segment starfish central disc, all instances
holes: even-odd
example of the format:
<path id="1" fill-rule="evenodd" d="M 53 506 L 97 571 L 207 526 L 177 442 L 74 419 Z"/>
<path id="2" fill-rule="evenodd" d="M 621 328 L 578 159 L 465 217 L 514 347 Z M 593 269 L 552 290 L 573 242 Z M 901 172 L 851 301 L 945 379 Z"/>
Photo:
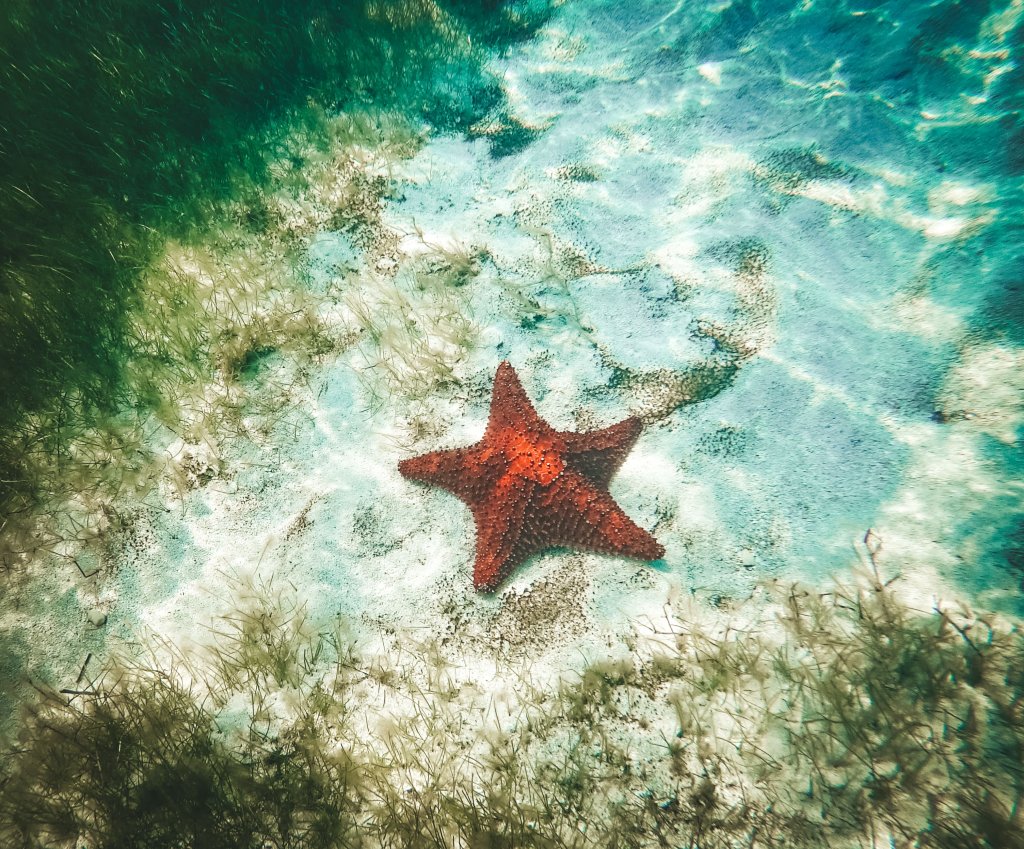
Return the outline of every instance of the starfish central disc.
<path id="1" fill-rule="evenodd" d="M 508 428 L 502 435 L 503 452 L 508 461 L 506 476 L 527 478 L 546 486 L 552 482 L 565 468 L 565 462 L 559 457 L 559 449 L 564 450 L 564 446 L 551 439 L 544 439 L 536 434 L 528 433 L 519 433 Z"/>
<path id="2" fill-rule="evenodd" d="M 635 416 L 603 429 L 586 433 L 558 432 L 540 418 L 508 361 L 500 364 L 494 382 L 488 427 L 479 443 L 463 448 L 433 452 L 399 462 L 399 471 L 409 479 L 443 487 L 462 499 L 472 511 L 477 531 L 474 584 L 477 589 L 491 592 L 520 563 L 532 554 L 553 546 L 566 546 L 648 560 L 662 558 L 665 550 L 647 531 L 634 524 L 609 495 L 608 484 L 641 432 L 642 425 Z"/>

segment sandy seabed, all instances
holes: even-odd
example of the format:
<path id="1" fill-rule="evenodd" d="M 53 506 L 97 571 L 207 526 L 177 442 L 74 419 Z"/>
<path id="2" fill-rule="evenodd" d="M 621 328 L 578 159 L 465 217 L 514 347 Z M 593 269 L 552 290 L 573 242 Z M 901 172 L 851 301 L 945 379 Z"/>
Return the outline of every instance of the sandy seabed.
<path id="1" fill-rule="evenodd" d="M 986 98 L 1005 62 L 998 34 L 1020 10 L 1009 5 L 978 31 L 954 88 L 932 87 L 922 71 L 906 71 L 907 31 L 927 33 L 929 6 L 907 9 L 901 23 L 817 7 L 745 20 L 736 4 L 717 10 L 668 3 L 576 2 L 560 6 L 540 33 L 494 61 L 511 106 L 466 137 L 431 137 L 410 157 L 393 159 L 362 150 L 359 167 L 388 185 L 370 228 L 333 228 L 323 210 L 338 202 L 328 167 L 315 192 L 278 199 L 285 226 L 301 233 L 305 248 L 290 273 L 319 299 L 318 320 L 344 345 L 305 368 L 272 351 L 253 364 L 251 394 L 285 399 L 272 412 L 252 402 L 242 422 L 254 438 L 222 443 L 159 436 L 177 471 L 140 502 L 121 505 L 132 522 L 110 536 L 95 577 L 53 576 L 40 584 L 39 615 L 11 614 L 9 621 L 34 641 L 34 675 L 68 685 L 119 641 L 149 635 L 171 655 L 197 658 L 221 639 L 224 615 L 280 590 L 316 624 L 343 618 L 356 643 L 384 656 L 433 645 L 481 689 L 481 718 L 495 705 L 517 705 L 516 681 L 549 688 L 595 659 L 637 651 L 638 632 L 656 641 L 707 616 L 709 633 L 772 632 L 781 587 L 795 582 L 827 592 L 853 580 L 888 581 L 900 602 L 929 616 L 949 601 L 1020 616 L 1024 358 L 1020 321 L 1001 299 L 1020 244 L 1009 224 L 1021 207 L 1018 179 L 975 151 L 995 115 Z M 559 430 L 588 430 L 639 414 L 646 428 L 611 485 L 614 498 L 667 549 L 656 564 L 559 549 L 532 558 L 490 596 L 472 589 L 473 527 L 468 510 L 450 494 L 404 481 L 396 464 L 412 454 L 473 443 L 483 434 L 495 368 L 512 361 L 541 415 Z M 675 708 L 646 709 L 654 726 Z M 185 258 L 182 273 L 205 274 Z M 275 709 L 289 717 L 287 693 Z"/>

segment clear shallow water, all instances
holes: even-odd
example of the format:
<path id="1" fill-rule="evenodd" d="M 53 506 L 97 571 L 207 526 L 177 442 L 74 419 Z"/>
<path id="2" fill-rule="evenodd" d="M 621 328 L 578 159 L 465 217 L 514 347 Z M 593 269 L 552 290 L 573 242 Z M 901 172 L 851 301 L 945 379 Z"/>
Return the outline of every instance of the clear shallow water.
<path id="1" fill-rule="evenodd" d="M 367 388 L 354 373 L 394 353 L 359 346 L 325 369 L 313 420 L 280 446 L 281 464 L 251 473 L 269 495 L 197 496 L 208 507 L 171 520 L 195 541 L 167 553 L 178 575 L 196 575 L 218 558 L 286 562 L 294 580 L 318 586 L 323 607 L 418 618 L 462 583 L 472 557 L 469 515 L 447 496 L 410 488 L 394 474 L 397 461 L 410 453 L 473 441 L 484 426 L 489 378 L 500 358 L 513 360 L 544 416 L 568 429 L 582 412 L 595 427 L 634 412 L 649 413 L 648 429 L 614 491 L 668 548 L 664 574 L 684 589 L 742 598 L 758 581 L 773 577 L 824 582 L 856 563 L 851 545 L 873 527 L 892 570 L 1007 610 L 1019 610 L 1020 407 L 1019 332 L 1007 283 L 1015 269 L 1017 182 L 1005 145 L 979 158 L 969 142 L 983 137 L 1009 95 L 999 73 L 1011 63 L 991 23 L 969 50 L 991 54 L 987 65 L 965 54 L 939 85 L 930 69 L 941 52 L 957 54 L 940 8 L 856 13 L 837 8 L 766 13 L 588 3 L 562 7 L 542 33 L 497 61 L 516 119 L 536 129 L 512 150 L 489 139 L 433 139 L 400 171 L 398 196 L 385 204 L 381 225 L 402 236 L 396 249 L 354 255 L 351 241 L 327 230 L 310 242 L 310 274 L 352 282 L 397 264 L 397 286 L 407 285 L 429 244 L 469 245 L 484 257 L 474 281 L 451 296 L 478 329 L 476 344 L 457 360 L 456 375 L 473 390 L 427 397 L 436 435 L 417 441 L 404 430 L 402 391 L 370 415 Z M 658 407 L 657 389 L 675 376 L 693 376 L 724 355 L 708 325 L 721 329 L 740 347 L 728 359 L 728 378 L 697 402 Z M 267 541 L 256 529 L 281 529 L 310 505 L 313 528 L 301 539 Z M 620 572 L 644 569 L 598 558 L 592 565 L 595 589 Z M 436 298 L 411 296 L 403 309 L 435 309 Z M 527 566 L 514 581 L 521 590 L 543 571 Z M 358 541 L 364 515 L 372 515 L 372 541 Z M 616 388 L 615 373 L 635 377 L 633 389 Z"/>
<path id="2" fill-rule="evenodd" d="M 196 606 L 208 608 L 223 570 L 282 571 L 314 597 L 319 612 L 427 621 L 452 605 L 493 605 L 468 590 L 473 530 L 467 511 L 447 495 L 411 487 L 396 474 L 397 461 L 412 453 L 471 442 L 484 428 L 490 377 L 501 358 L 513 361 L 543 416 L 566 430 L 597 427 L 636 412 L 647 417 L 647 431 L 614 483 L 613 494 L 669 551 L 658 568 L 589 556 L 581 567 L 598 623 L 639 615 L 676 590 L 739 600 L 767 578 L 827 583 L 857 562 L 852 546 L 870 529 L 883 541 L 884 564 L 928 591 L 964 595 L 989 607 L 1020 612 L 1021 429 L 1019 169 L 1012 142 L 1019 98 L 1013 50 L 1017 11 L 916 4 L 890 8 L 709 6 L 586 2 L 561 5 L 540 32 L 490 60 L 508 98 L 507 109 L 466 136 L 432 135 L 410 160 L 364 165 L 392 181 L 372 237 L 329 227 L 331 196 L 308 191 L 290 271 L 328 302 L 328 333 L 361 332 L 352 299 L 391 322 L 384 347 L 361 341 L 312 371 L 296 415 L 258 444 L 227 447 L 226 479 L 181 495 L 177 483 L 141 505 L 126 535 L 113 538 L 99 587 L 76 590 L 60 570 L 47 595 L 115 611 L 111 624 L 129 635 L 139 619 L 190 628 Z M 468 345 L 435 359 L 454 369 L 455 382 L 409 402 L 419 365 L 401 357 L 452 326 L 453 315 L 469 318 Z M 421 282 L 438 245 L 464 249 L 477 256 L 470 283 L 438 295 Z M 519 593 L 566 561 L 559 553 L 537 557 L 508 584 Z M 392 321 L 401 312 L 419 315 L 427 336 L 414 340 Z M 290 381 L 273 357 L 254 384 Z M 689 403 L 661 397 L 674 380 L 688 385 Z M 209 446 L 169 446 L 202 464 Z M 44 622 L 65 619 L 61 606 L 39 611 Z M 399 380 L 379 379 L 388 362 L 399 362 Z M 641 583 L 623 596 L 622 580 Z M 287 199 L 284 217 L 301 208 Z"/>
<path id="3" fill-rule="evenodd" d="M 363 167 L 389 186 L 367 228 L 338 228 L 332 191 L 280 192 L 281 230 L 299 234 L 288 257 L 293 277 L 321 296 L 320 316 L 331 333 L 351 340 L 296 379 L 290 415 L 280 424 L 247 410 L 259 439 L 228 444 L 217 462 L 198 439 L 168 444 L 173 456 L 195 455 L 188 487 L 166 484 L 137 508 L 128 531 L 112 536 L 98 581 L 80 583 L 58 572 L 40 581 L 38 621 L 18 626 L 51 642 L 32 661 L 56 677 L 76 673 L 82 652 L 58 638 L 62 623 L 88 607 L 109 616 L 104 631 L 87 630 L 87 646 L 103 652 L 107 634 L 131 638 L 143 628 L 188 648 L 205 642 L 219 614 L 244 597 L 229 575 L 292 583 L 316 622 L 344 614 L 364 636 L 379 627 L 423 629 L 474 657 L 494 647 L 547 673 L 576 669 L 578 656 L 693 593 L 702 607 L 736 608 L 747 625 L 767 603 L 755 588 L 774 577 L 826 589 L 849 577 L 868 529 L 884 575 L 901 573 L 914 605 L 959 595 L 984 608 L 1021 614 L 1021 515 L 1022 339 L 1019 127 L 1018 8 L 959 4 L 787 5 L 576 2 L 561 5 L 537 34 L 489 60 L 508 98 L 507 109 L 465 135 L 430 134 L 415 155 L 382 159 L 364 151 Z M 495 597 L 471 591 L 472 525 L 467 511 L 446 493 L 412 486 L 397 475 L 397 461 L 415 453 L 473 442 L 483 430 L 494 369 L 503 358 L 513 361 L 541 414 L 558 428 L 585 430 L 640 413 L 647 429 L 612 485 L 613 496 L 668 549 L 664 562 L 652 565 L 562 551 L 538 556 L 518 570 Z M 271 354 L 250 370 L 254 392 L 295 379 L 287 358 Z M 472 273 L 440 288 L 431 281 L 443 250 L 472 254 Z M 451 368 L 446 382 L 418 384 L 424 371 Z M 414 356 L 462 332 L 464 342 Z M 24 639 L 11 657 L 32 655 Z"/>

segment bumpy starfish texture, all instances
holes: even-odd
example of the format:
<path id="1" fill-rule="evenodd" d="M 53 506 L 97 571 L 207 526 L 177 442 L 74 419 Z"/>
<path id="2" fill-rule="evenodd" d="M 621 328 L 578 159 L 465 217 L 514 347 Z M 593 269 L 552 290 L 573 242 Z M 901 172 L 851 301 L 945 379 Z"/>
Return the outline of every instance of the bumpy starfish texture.
<path id="1" fill-rule="evenodd" d="M 642 424 L 635 416 L 603 429 L 586 433 L 558 432 L 539 417 L 511 365 L 502 361 L 494 380 L 489 420 L 483 439 L 473 445 L 452 450 L 437 451 L 401 461 L 398 468 L 404 477 L 447 489 L 469 505 L 477 529 L 474 585 L 478 590 L 491 591 L 529 556 L 548 547 L 565 546 L 647 560 L 661 559 L 665 550 L 647 531 L 634 524 L 609 495 L 608 484 L 641 432 Z"/>

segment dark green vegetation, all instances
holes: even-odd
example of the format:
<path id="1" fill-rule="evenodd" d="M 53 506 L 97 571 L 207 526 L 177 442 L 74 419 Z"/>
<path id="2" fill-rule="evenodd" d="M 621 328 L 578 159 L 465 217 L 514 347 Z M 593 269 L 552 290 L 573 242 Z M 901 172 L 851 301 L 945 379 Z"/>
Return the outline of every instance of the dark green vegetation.
<path id="1" fill-rule="evenodd" d="M 232 0 L 212 5 L 192 0 L 65 2 L 15 2 L 0 11 L 0 358 L 0 512 L 6 530 L 41 501 L 81 487 L 61 481 L 73 438 L 92 428 L 118 443 L 115 413 L 142 415 L 164 402 L 157 381 L 129 385 L 125 380 L 126 362 L 153 355 L 151 340 L 167 316 L 141 315 L 137 295 L 140 277 L 168 238 L 185 242 L 199 229 L 221 219 L 228 200 L 248 197 L 249 224 L 260 227 L 259 187 L 286 132 L 339 109 L 398 114 L 418 129 L 423 123 L 442 131 L 460 131 L 502 104 L 499 83 L 483 70 L 484 51 L 528 34 L 545 18 L 548 3 L 445 4 L 426 0 L 361 1 L 279 0 L 255 4 Z"/>
<path id="2" fill-rule="evenodd" d="M 360 647 L 339 623 L 319 628 L 289 593 L 236 585 L 242 607 L 221 621 L 208 653 L 122 660 L 77 693 L 51 694 L 37 707 L 0 779 L 0 841 L 6 847 L 148 847 L 526 847 L 861 847 L 888 845 L 954 849 L 1013 849 L 1024 845 L 1022 822 L 1024 726 L 1024 640 L 1009 623 L 952 608 L 915 612 L 870 570 L 855 584 L 821 595 L 803 586 L 767 587 L 774 605 L 756 621 L 694 620 L 695 607 L 633 636 L 617 653 L 588 661 L 573 681 L 541 686 L 523 677 L 494 686 L 434 642 L 416 642 L 409 634 Z"/>

